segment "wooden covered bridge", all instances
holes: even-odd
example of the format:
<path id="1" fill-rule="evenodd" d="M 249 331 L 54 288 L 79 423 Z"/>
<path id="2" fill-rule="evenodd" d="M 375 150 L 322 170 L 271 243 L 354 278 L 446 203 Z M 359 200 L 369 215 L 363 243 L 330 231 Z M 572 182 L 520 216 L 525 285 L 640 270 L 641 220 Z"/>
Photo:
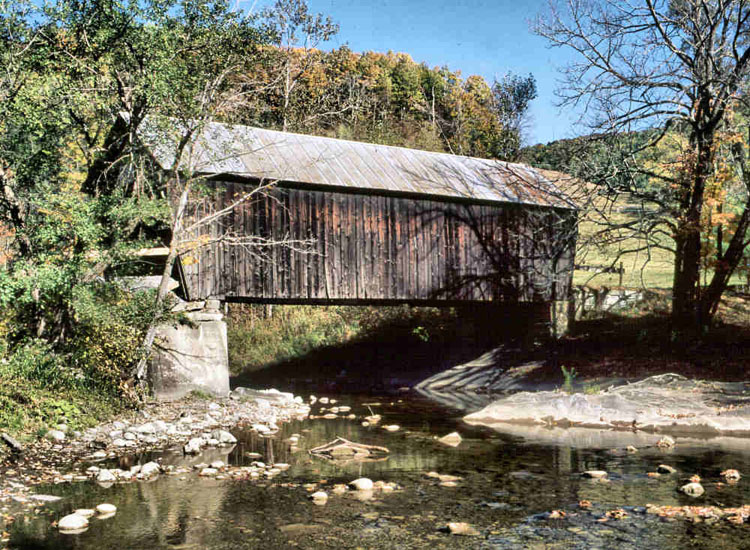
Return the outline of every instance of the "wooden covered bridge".
<path id="1" fill-rule="evenodd" d="M 191 220 L 224 212 L 196 229 L 189 239 L 198 246 L 181 254 L 184 292 L 189 300 L 212 298 L 232 302 L 291 304 L 397 304 L 450 305 L 481 302 L 546 303 L 566 297 L 572 272 L 576 231 L 576 207 L 550 182 L 529 166 L 395 147 L 212 123 L 205 127 L 184 164 L 206 177 L 203 192 L 196 195 L 190 207 Z M 155 154 L 162 167 L 171 165 L 172 157 Z M 251 198 L 231 208 L 239 198 L 254 192 Z"/>

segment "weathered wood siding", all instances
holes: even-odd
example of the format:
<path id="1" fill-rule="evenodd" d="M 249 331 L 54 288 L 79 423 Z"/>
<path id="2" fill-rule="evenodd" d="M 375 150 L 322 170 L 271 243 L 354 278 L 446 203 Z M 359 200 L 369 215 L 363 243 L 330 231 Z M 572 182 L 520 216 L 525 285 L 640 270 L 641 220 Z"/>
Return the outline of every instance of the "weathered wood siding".
<path id="1" fill-rule="evenodd" d="M 474 204 L 407 197 L 278 187 L 236 208 L 231 214 L 201 228 L 194 236 L 197 242 L 212 242 L 182 257 L 190 299 L 216 298 L 285 302 L 393 302 L 514 301 L 545 301 L 566 295 L 573 261 L 574 212 L 516 205 Z M 224 209 L 249 189 L 248 184 L 212 181 L 212 192 L 195 205 L 194 218 Z M 250 236 L 273 241 L 294 240 L 292 246 L 238 246 L 231 243 L 231 236 Z M 221 235 L 227 235 L 229 239 L 215 241 Z M 302 241 L 310 242 L 308 251 Z"/>

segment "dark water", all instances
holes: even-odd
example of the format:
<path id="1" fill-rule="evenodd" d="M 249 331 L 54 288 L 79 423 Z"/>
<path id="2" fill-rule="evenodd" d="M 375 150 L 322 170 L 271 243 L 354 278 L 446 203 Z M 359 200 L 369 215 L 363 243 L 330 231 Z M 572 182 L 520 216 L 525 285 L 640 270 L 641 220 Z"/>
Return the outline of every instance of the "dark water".
<path id="1" fill-rule="evenodd" d="M 717 525 L 695 524 L 682 520 L 668 522 L 643 512 L 645 504 L 695 504 L 735 506 L 750 502 L 750 452 L 730 446 L 719 447 L 711 441 L 678 443 L 678 448 L 666 453 L 655 448 L 642 448 L 636 455 L 612 450 L 612 442 L 602 448 L 582 449 L 562 441 L 555 444 L 536 435 L 526 438 L 467 426 L 459 420 L 463 413 L 411 395 L 403 398 L 366 399 L 373 411 L 384 415 L 382 424 L 398 424 L 403 428 L 395 433 L 360 426 L 361 419 L 311 420 L 286 424 L 275 439 L 264 439 L 250 433 L 238 433 L 241 442 L 231 451 L 198 457 L 192 462 L 208 462 L 220 458 L 232 466 L 251 463 L 244 453 L 255 452 L 293 466 L 272 481 L 207 480 L 188 473 L 182 479 L 163 475 L 154 481 L 101 487 L 91 482 L 38 488 L 37 492 L 64 496 L 65 500 L 47 507 L 47 513 L 16 520 L 11 529 L 10 548 L 140 549 L 349 548 L 576 548 L 733 549 L 750 548 L 750 525 L 733 526 L 722 519 Z M 391 452 L 387 461 L 338 465 L 310 456 L 306 450 L 338 437 L 388 447 Z M 325 490 L 361 476 L 400 484 L 402 489 L 393 493 L 375 493 L 373 500 L 359 501 L 351 494 L 330 497 L 326 506 L 316 506 L 307 499 L 306 483 L 318 483 Z M 79 535 L 61 535 L 50 523 L 77 508 L 91 508 L 104 501 L 117 505 L 118 514 L 107 520 L 92 519 L 89 530 Z M 692 473 L 702 476 L 707 495 L 694 500 L 675 491 Z M 455 537 L 440 530 L 449 521 L 469 521 L 482 535 L 473 537 Z M 721 469 L 735 468 L 749 475 L 734 486 L 716 487 Z M 462 477 L 457 487 L 444 487 L 423 475 L 430 470 Z M 605 484 L 582 479 L 579 472 L 590 469 L 608 470 L 611 481 Z M 445 447 L 434 439 L 457 429 L 465 439 L 458 448 Z M 340 405 L 351 405 L 358 418 L 369 413 L 361 398 L 337 396 Z M 675 466 L 681 473 L 656 479 L 645 476 L 663 462 Z M 596 521 L 608 510 L 625 506 L 629 516 L 622 520 Z M 165 464 L 181 464 L 182 454 L 166 452 L 158 456 Z M 296 432 L 303 436 L 297 453 L 284 440 Z M 556 509 L 567 511 L 567 518 L 549 520 L 543 513 Z M 591 500 L 593 508 L 585 513 L 577 508 L 581 499 Z M 151 459 L 155 456 L 130 457 L 122 466 Z"/>

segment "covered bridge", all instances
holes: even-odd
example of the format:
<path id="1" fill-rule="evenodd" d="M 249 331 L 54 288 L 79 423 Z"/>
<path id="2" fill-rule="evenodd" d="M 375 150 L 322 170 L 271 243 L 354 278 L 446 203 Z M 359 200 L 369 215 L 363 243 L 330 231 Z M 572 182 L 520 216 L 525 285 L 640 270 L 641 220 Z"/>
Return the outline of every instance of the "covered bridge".
<path id="1" fill-rule="evenodd" d="M 190 153 L 194 171 L 206 177 L 205 190 L 194 198 L 189 215 L 193 219 L 224 212 L 198 228 L 190 238 L 198 247 L 181 255 L 184 291 L 190 301 L 211 298 L 237 302 L 291 304 L 409 304 L 442 305 L 483 302 L 544 303 L 566 297 L 571 279 L 576 231 L 576 207 L 538 171 L 524 165 L 403 148 L 215 123 L 206 125 Z M 155 157 L 163 168 L 172 165 L 168 147 L 154 147 Z M 231 209 L 237 199 L 255 190 L 253 197 Z"/>

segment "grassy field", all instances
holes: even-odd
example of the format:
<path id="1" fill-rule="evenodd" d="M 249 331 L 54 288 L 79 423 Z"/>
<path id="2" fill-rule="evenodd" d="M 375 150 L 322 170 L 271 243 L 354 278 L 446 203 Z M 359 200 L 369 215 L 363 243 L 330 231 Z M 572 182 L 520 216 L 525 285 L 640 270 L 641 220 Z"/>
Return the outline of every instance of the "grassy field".
<path id="1" fill-rule="evenodd" d="M 622 194 L 613 202 L 597 194 L 597 186 L 586 184 L 557 172 L 545 171 L 545 175 L 571 196 L 580 207 L 578 248 L 576 254 L 576 265 L 623 267 L 622 286 L 627 288 L 652 289 L 671 289 L 672 285 L 674 256 L 671 251 L 664 249 L 673 246 L 670 238 L 664 236 L 657 242 L 664 247 L 646 247 L 646 240 L 630 234 L 622 234 L 621 238 L 601 237 L 602 229 L 610 224 L 621 225 L 637 221 L 639 206 L 628 195 Z M 598 272 L 590 270 L 575 270 L 573 284 L 594 287 L 620 287 L 620 274 Z M 747 278 L 744 273 L 733 276 L 729 284 L 747 284 Z M 706 285 L 712 273 L 706 271 L 703 275 Z"/>

